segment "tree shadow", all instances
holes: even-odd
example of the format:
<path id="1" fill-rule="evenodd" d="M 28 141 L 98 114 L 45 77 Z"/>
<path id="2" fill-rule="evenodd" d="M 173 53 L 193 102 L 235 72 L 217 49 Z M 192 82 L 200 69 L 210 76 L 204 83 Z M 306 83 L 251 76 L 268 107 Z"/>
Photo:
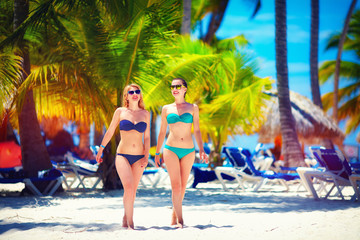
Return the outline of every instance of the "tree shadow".
<path id="1" fill-rule="evenodd" d="M 315 201 L 314 199 L 299 195 L 293 192 L 275 191 L 243 192 L 239 190 L 238 192 L 226 192 L 218 188 L 207 188 L 188 189 L 183 202 L 183 206 L 191 208 L 191 211 L 205 211 L 206 207 L 215 204 L 217 205 L 216 209 L 220 211 L 230 211 L 245 213 L 257 213 L 290 212 L 335 211 L 360 207 L 358 203 L 347 200 L 344 201 L 339 198 Z M 37 197 L 31 196 L 9 197 L 0 197 L 0 208 L 6 208 L 19 209 L 24 207 L 41 206 L 48 207 L 60 205 L 58 199 L 95 199 L 122 198 L 123 194 L 123 190 L 116 190 L 108 191 L 97 190 L 86 192 L 65 192 L 58 194 L 53 197 Z M 135 202 L 135 208 L 140 207 L 146 208 L 149 207 L 171 207 L 171 189 L 167 188 L 138 188 L 137 198 Z M 119 208 L 116 206 L 104 205 L 104 208 Z"/>
<path id="2" fill-rule="evenodd" d="M 208 224 L 206 225 L 201 225 L 189 226 L 185 225 L 184 228 L 185 229 L 190 228 L 194 228 L 202 230 L 213 228 L 220 229 L 227 228 L 231 228 L 235 226 L 228 225 L 222 226 L 217 226 L 212 224 Z M 173 231 L 171 230 L 176 230 L 180 229 L 173 226 L 152 226 L 147 228 L 145 227 L 136 227 L 136 230 L 141 230 L 143 231 L 153 229 L 160 230 Z"/>
<path id="3" fill-rule="evenodd" d="M 36 228 L 48 228 L 50 229 L 55 227 L 64 226 L 63 232 L 69 233 L 92 232 L 109 232 L 113 231 L 126 230 L 126 228 L 124 228 L 119 224 L 110 224 L 98 223 L 93 225 L 86 223 L 83 224 L 79 223 L 75 223 L 53 222 L 36 222 L 32 221 L 26 222 L 20 222 L 4 223 L 4 221 L 0 220 L 0 234 L 3 234 L 10 230 L 23 231 L 30 230 Z"/>

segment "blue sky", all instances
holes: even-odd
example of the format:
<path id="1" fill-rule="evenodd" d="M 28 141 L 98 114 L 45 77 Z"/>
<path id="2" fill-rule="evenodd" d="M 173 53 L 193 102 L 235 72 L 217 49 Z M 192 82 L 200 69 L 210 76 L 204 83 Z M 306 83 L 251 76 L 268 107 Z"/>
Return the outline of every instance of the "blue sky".
<path id="1" fill-rule="evenodd" d="M 250 45 L 247 51 L 254 55 L 259 62 L 260 69 L 257 73 L 258 76 L 263 77 L 270 76 L 276 80 L 275 57 L 275 0 L 262 0 L 262 6 L 258 13 L 254 19 L 249 19 L 253 9 L 251 1 L 243 0 L 230 0 L 222 24 L 216 34 L 220 38 L 228 38 L 243 34 L 250 41 Z M 287 0 L 287 28 L 288 50 L 289 84 L 290 90 L 293 90 L 311 99 L 309 59 L 310 51 L 310 39 L 311 1 L 307 0 L 297 1 Z M 341 32 L 343 25 L 351 0 L 320 0 L 319 53 L 319 64 L 326 60 L 332 60 L 336 58 L 337 50 L 325 51 L 325 47 L 327 40 L 332 33 L 337 32 Z M 252 150 L 257 140 L 257 136 L 243 137 L 245 136 L 237 136 L 232 144 L 236 145 L 241 144 L 246 144 Z M 319 87 L 322 94 L 332 91 L 333 87 L 332 80 Z M 355 139 L 356 132 L 347 136 L 344 143 L 347 144 L 358 145 Z M 352 55 L 348 53 L 343 53 L 342 59 L 355 59 Z M 203 25 L 203 32 L 206 32 L 207 22 L 206 19 Z M 344 123 L 340 123 L 340 127 L 344 130 Z M 359 1 L 356 6 L 356 10 L 360 8 Z M 197 30 L 194 35 L 198 34 Z"/>

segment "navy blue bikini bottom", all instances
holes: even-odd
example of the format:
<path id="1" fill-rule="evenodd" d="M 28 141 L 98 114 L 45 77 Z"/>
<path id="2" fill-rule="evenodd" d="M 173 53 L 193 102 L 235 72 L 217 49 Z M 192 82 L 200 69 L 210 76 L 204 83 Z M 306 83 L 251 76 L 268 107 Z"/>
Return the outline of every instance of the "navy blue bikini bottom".
<path id="1" fill-rule="evenodd" d="M 145 156 L 143 155 L 134 155 L 126 154 L 118 153 L 116 154 L 122 156 L 127 159 L 130 165 L 134 164 L 136 162 Z"/>

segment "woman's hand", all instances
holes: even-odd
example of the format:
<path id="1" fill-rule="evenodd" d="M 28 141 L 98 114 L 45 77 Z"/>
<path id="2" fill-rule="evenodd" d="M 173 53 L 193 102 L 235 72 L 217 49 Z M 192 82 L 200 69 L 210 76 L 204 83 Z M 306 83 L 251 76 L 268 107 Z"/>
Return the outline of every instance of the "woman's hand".
<path id="1" fill-rule="evenodd" d="M 200 159 L 201 161 L 206 163 L 207 165 L 208 163 L 208 155 L 202 150 L 199 151 Z"/>
<path id="2" fill-rule="evenodd" d="M 141 168 L 145 168 L 148 164 L 148 157 L 145 157 L 140 160 L 141 166 Z"/>
<path id="3" fill-rule="evenodd" d="M 161 163 L 160 162 L 160 155 L 155 155 L 155 165 L 156 167 L 160 167 Z"/>
<path id="4" fill-rule="evenodd" d="M 102 163 L 103 161 L 104 160 L 100 157 L 102 157 L 103 149 L 101 148 L 100 147 L 97 153 L 96 158 L 97 163 Z"/>

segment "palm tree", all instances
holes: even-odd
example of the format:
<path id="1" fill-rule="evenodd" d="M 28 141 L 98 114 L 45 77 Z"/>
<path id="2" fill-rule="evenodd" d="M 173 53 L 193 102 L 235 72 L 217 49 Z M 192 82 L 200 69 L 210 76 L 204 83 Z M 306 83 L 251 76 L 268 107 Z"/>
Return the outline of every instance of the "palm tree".
<path id="1" fill-rule="evenodd" d="M 157 72 L 159 76 L 152 76 L 145 71 L 138 77 L 144 80 L 144 84 L 146 90 L 144 98 L 146 105 L 156 110 L 157 106 L 166 104 L 173 100 L 168 88 L 172 78 L 177 77 L 182 77 L 187 79 L 189 87 L 187 97 L 187 101 L 197 103 L 200 109 L 200 122 L 201 131 L 205 140 L 211 140 L 213 144 L 214 148 L 211 154 L 211 161 L 221 164 L 222 163 L 219 158 L 222 145 L 226 142 L 229 136 L 246 133 L 251 134 L 256 130 L 261 122 L 261 113 L 255 109 L 260 109 L 266 96 L 261 91 L 270 86 L 271 82 L 266 78 L 261 80 L 254 75 L 254 62 L 244 54 L 239 52 L 235 49 L 225 50 L 225 46 L 234 46 L 235 44 L 230 44 L 228 39 L 218 42 L 218 46 L 224 47 L 222 51 L 208 45 L 199 40 L 191 40 L 190 37 L 179 37 L 176 41 L 171 43 L 171 47 L 163 50 L 163 64 L 159 65 L 148 65 L 148 72 Z M 162 79 L 155 86 L 150 78 L 155 78 Z M 231 41 L 235 42 L 238 40 L 234 39 Z"/>
<path id="2" fill-rule="evenodd" d="M 63 115 L 70 119 L 88 123 L 94 121 L 100 123 L 109 123 L 113 112 L 120 99 L 117 95 L 125 85 L 134 80 L 134 76 L 139 73 L 145 63 L 150 59 L 157 60 L 153 52 L 157 49 L 162 47 L 163 39 L 173 36 L 178 25 L 180 4 L 175 1 L 151 1 L 139 0 L 124 4 L 117 1 L 80 1 L 51 1 L 35 3 L 32 14 L 27 19 L 14 33 L 0 43 L 1 48 L 19 40 L 25 34 L 30 40 L 35 39 L 30 46 L 30 51 L 41 52 L 34 59 L 37 64 L 32 66 L 33 70 L 22 84 L 17 88 L 18 94 L 12 96 L 21 105 L 24 93 L 31 90 L 37 99 L 36 103 L 41 112 L 51 116 Z M 14 86 L 16 82 L 13 78 L 12 82 Z"/>
<path id="3" fill-rule="evenodd" d="M 221 23 L 225 13 L 228 3 L 229 0 L 220 0 L 218 3 L 218 7 L 214 9 L 212 13 L 210 22 L 209 23 L 208 30 L 206 34 L 203 39 L 205 43 L 209 44 L 211 43 L 216 32 L 220 26 Z"/>
<path id="4" fill-rule="evenodd" d="M 314 104 L 315 104 L 321 108 L 322 108 L 321 97 L 319 85 L 318 74 L 318 56 L 319 34 L 319 0 L 311 0 L 311 28 L 310 51 L 310 69 L 311 89 L 312 97 Z"/>
<path id="5" fill-rule="evenodd" d="M 191 32 L 191 2 L 193 1 L 189 0 L 183 0 L 183 16 L 181 29 L 180 33 L 183 35 L 192 33 Z"/>
<path id="6" fill-rule="evenodd" d="M 341 34 L 339 43 L 338 47 L 338 51 L 336 59 L 336 64 L 334 78 L 334 85 L 333 106 L 333 118 L 337 123 L 338 121 L 338 95 L 339 79 L 339 75 L 341 60 L 341 56 L 343 48 L 343 46 L 346 36 L 348 29 L 351 16 L 356 4 L 357 0 L 353 0 L 348 11 L 345 21 L 343 29 Z"/>
<path id="7" fill-rule="evenodd" d="M 22 160 L 22 164 L 25 172 L 30 176 L 37 176 L 37 171 L 49 169 L 52 167 L 48 153 L 46 149 L 45 144 L 40 132 L 40 128 L 36 113 L 35 104 L 33 96 L 33 91 L 30 89 L 25 92 L 24 100 L 21 108 L 18 106 L 19 113 L 18 117 L 19 125 L 19 131 L 21 144 Z M 14 0 L 14 31 L 27 19 L 29 12 L 29 2 L 26 0 Z M 22 70 L 20 80 L 19 79 L 20 84 L 24 82 L 28 75 L 30 75 L 30 56 L 28 51 L 26 41 L 20 41 L 18 47 L 22 50 L 17 51 L 17 55 L 21 56 L 22 60 Z"/>
<path id="8" fill-rule="evenodd" d="M 294 120 L 291 109 L 289 94 L 288 75 L 287 51 L 286 7 L 286 0 L 275 0 L 276 26 L 275 40 L 276 48 L 276 60 L 277 80 L 277 84 L 279 103 L 281 130 L 283 142 L 282 143 L 282 150 L 285 162 L 286 165 L 293 166 L 299 166 L 303 160 L 303 156 L 296 132 Z"/>
<path id="9" fill-rule="evenodd" d="M 319 84 L 318 61 L 318 53 L 319 31 L 319 0 L 311 0 L 311 27 L 310 50 L 310 73 L 311 87 L 312 99 L 315 105 L 316 105 L 323 109 L 323 106 L 321 101 L 321 97 Z M 328 139 L 323 139 L 322 145 L 327 148 L 334 148 L 333 143 Z"/>
<path id="10" fill-rule="evenodd" d="M 338 110 L 338 114 L 339 120 L 346 119 L 346 133 L 354 132 L 360 124 L 360 113 L 358 108 L 360 101 L 360 65 L 357 61 L 353 62 L 342 60 L 338 75 L 341 76 L 342 81 L 346 81 L 349 83 L 344 87 L 338 90 L 338 99 L 340 102 L 340 106 Z M 352 15 L 343 47 L 344 51 L 352 52 L 356 55 L 358 60 L 360 57 L 360 10 L 358 10 Z M 327 61 L 322 64 L 319 72 L 320 76 L 320 80 L 323 84 L 334 76 L 336 65 L 336 60 L 331 61 Z M 324 105 L 324 109 L 327 110 L 332 107 L 334 93 L 331 92 L 324 95 L 322 99 Z M 335 49 L 339 44 L 340 34 L 332 36 L 329 40 L 326 49 Z"/>
<path id="11" fill-rule="evenodd" d="M 194 15 L 193 13 L 192 21 L 193 25 L 198 24 L 201 26 L 202 22 L 201 20 L 206 14 L 211 13 L 211 18 L 208 27 L 207 32 L 203 38 L 202 32 L 201 33 L 201 38 L 205 43 L 209 44 L 213 44 L 213 40 L 216 32 L 219 28 L 222 22 L 229 0 L 213 0 L 209 1 L 201 0 L 193 0 L 193 9 Z M 255 7 L 251 17 L 253 18 L 261 7 L 261 0 L 254 0 L 250 1 L 255 3 Z M 202 30 L 200 27 L 200 32 Z"/>

